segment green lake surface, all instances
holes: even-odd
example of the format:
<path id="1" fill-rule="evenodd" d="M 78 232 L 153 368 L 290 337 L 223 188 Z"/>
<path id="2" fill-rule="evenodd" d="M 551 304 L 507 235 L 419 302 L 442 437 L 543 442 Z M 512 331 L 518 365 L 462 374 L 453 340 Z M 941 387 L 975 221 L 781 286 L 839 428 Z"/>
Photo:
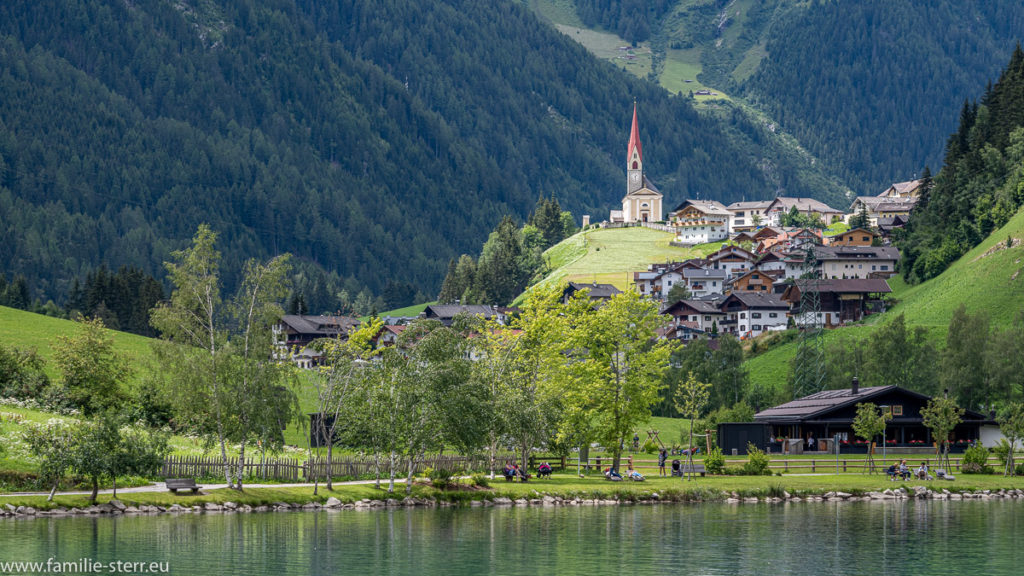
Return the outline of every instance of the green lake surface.
<path id="1" fill-rule="evenodd" d="M 5 562 L 27 561 L 154 562 L 167 562 L 170 574 L 199 575 L 413 574 L 418 575 L 500 574 L 504 575 L 703 574 L 810 575 L 833 574 L 897 575 L 934 574 L 1024 574 L 1024 501 L 910 501 L 728 505 L 719 503 L 569 507 L 355 510 L 280 513 L 137 516 L 131 517 L 7 519 L 0 521 L 0 567 Z"/>

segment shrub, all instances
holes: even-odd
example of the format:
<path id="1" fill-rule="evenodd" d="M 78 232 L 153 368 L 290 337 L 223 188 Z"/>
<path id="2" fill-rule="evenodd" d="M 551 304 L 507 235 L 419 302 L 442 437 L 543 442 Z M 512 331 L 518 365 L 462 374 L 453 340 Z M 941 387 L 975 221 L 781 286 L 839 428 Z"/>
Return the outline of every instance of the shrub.
<path id="1" fill-rule="evenodd" d="M 747 475 L 770 475 L 769 465 L 770 457 L 764 452 L 756 447 L 752 444 L 748 443 L 747 449 L 748 455 L 748 461 L 744 464 L 743 469 Z"/>
<path id="2" fill-rule="evenodd" d="M 992 451 L 999 460 L 1001 468 L 1005 469 L 1007 459 L 1010 449 L 1009 443 L 1004 437 L 997 446 L 993 447 Z"/>
<path id="3" fill-rule="evenodd" d="M 478 473 L 472 476 L 472 481 L 473 485 L 478 487 L 485 488 L 490 487 L 489 480 L 486 475 Z"/>
<path id="4" fill-rule="evenodd" d="M 725 467 L 725 460 L 720 448 L 716 446 L 711 449 L 711 450 L 704 458 L 704 464 L 708 474 L 723 474 Z"/>
<path id="5" fill-rule="evenodd" d="M 989 474 L 993 473 L 993 468 L 987 464 L 990 453 L 987 449 L 979 445 L 975 445 L 970 447 L 965 451 L 961 467 L 961 471 L 965 473 L 970 473 Z"/>
<path id="6" fill-rule="evenodd" d="M 430 469 L 428 476 L 431 482 L 432 486 L 441 490 L 445 490 L 454 485 L 455 481 L 453 480 L 454 472 L 449 470 L 439 469 Z"/>
<path id="7" fill-rule="evenodd" d="M 647 440 L 642 447 L 642 452 L 649 454 L 654 454 L 658 453 L 659 447 L 653 440 Z"/>

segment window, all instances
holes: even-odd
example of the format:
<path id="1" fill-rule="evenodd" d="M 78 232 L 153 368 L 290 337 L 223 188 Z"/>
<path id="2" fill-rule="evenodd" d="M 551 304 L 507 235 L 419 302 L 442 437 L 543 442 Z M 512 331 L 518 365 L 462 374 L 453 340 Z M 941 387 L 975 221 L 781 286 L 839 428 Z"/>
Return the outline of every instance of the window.
<path id="1" fill-rule="evenodd" d="M 775 312 L 770 312 L 769 314 L 769 318 L 777 318 L 777 313 Z"/>
<path id="2" fill-rule="evenodd" d="M 881 270 L 883 271 L 887 271 L 889 267 L 887 266 L 889 265 L 881 265 Z"/>
<path id="3" fill-rule="evenodd" d="M 751 276 L 751 280 L 757 280 L 759 279 L 759 275 L 757 274 L 752 274 Z"/>
<path id="4" fill-rule="evenodd" d="M 890 408 L 892 416 L 902 416 L 903 412 L 902 405 L 894 405 L 890 407 Z"/>
<path id="5" fill-rule="evenodd" d="M 707 321 L 711 321 L 711 316 L 705 316 L 704 319 L 707 323 Z"/>
<path id="6" fill-rule="evenodd" d="M 751 330 L 754 331 L 759 331 L 762 329 L 761 325 L 755 324 L 751 326 Z"/>
<path id="7" fill-rule="evenodd" d="M 740 312 L 739 317 L 741 319 L 745 319 L 746 317 L 746 313 L 744 312 Z"/>
<path id="8" fill-rule="evenodd" d="M 751 314 L 751 318 L 756 319 L 760 319 L 761 317 L 761 313 L 756 312 L 752 312 Z"/>
<path id="9" fill-rule="evenodd" d="M 870 237 L 866 236 L 862 237 L 863 241 L 870 241 Z"/>

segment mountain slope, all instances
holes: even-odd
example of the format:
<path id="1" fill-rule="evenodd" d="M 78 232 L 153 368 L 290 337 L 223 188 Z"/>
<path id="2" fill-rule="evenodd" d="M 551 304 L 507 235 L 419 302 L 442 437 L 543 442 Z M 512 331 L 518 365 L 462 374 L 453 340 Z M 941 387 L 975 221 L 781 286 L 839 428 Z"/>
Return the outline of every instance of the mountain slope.
<path id="1" fill-rule="evenodd" d="M 0 272 L 26 274 L 36 297 L 62 299 L 71 279 L 105 261 L 112 268 L 131 264 L 158 275 L 171 250 L 182 247 L 201 221 L 220 231 L 226 284 L 231 287 L 242 260 L 287 251 L 295 254 L 318 297 L 306 299 L 315 310 L 335 310 L 342 286 L 353 295 L 365 286 L 379 293 L 396 269 L 424 293 L 435 293 L 449 258 L 476 248 L 503 213 L 524 216 L 540 194 L 555 194 L 572 212 L 601 216 L 622 197 L 623 150 L 632 99 L 640 100 L 647 171 L 672 203 L 695 194 L 729 200 L 786 186 L 802 194 L 828 192 L 831 185 L 779 151 L 762 151 L 757 143 L 763 128 L 739 121 L 723 124 L 697 113 L 690 104 L 595 59 L 571 40 L 544 25 L 517 2 L 438 1 L 188 0 L 17 0 L 0 5 Z"/>

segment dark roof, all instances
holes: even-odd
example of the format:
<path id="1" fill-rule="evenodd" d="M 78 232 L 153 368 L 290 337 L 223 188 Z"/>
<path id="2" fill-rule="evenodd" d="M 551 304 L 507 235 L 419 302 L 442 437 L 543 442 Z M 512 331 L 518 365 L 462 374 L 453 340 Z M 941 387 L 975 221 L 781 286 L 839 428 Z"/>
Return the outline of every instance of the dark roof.
<path id="1" fill-rule="evenodd" d="M 698 280 L 703 279 L 717 279 L 724 280 L 727 275 L 727 271 L 724 269 L 684 269 L 682 272 L 683 277 L 687 279 L 694 279 Z"/>
<path id="2" fill-rule="evenodd" d="M 570 295 L 578 291 L 585 289 L 589 289 L 589 297 L 592 299 L 606 299 L 622 292 L 618 288 L 610 284 L 588 283 L 578 283 L 570 282 L 564 293 Z"/>
<path id="3" fill-rule="evenodd" d="M 856 395 L 851 389 L 825 390 L 756 413 L 754 417 L 755 421 L 802 421 L 814 419 L 834 410 L 864 402 L 890 392 L 897 392 L 904 395 L 918 398 L 926 402 L 932 398 L 925 395 L 893 385 L 887 386 L 861 387 Z M 985 421 L 985 416 L 970 410 L 965 410 L 964 421 Z"/>
<path id="4" fill-rule="evenodd" d="M 791 304 L 781 299 L 780 295 L 774 293 L 754 292 L 744 292 L 733 292 L 720 304 L 723 309 L 730 301 L 737 300 L 749 308 L 764 308 L 789 309 Z"/>
<path id="5" fill-rule="evenodd" d="M 486 305 L 473 305 L 445 304 L 443 305 L 430 305 L 425 308 L 423 315 L 426 318 L 451 319 L 461 313 L 465 313 L 475 316 L 482 316 L 489 319 L 495 315 L 495 310 L 492 306 Z"/>
<path id="6" fill-rule="evenodd" d="M 900 255 L 898 249 L 891 246 L 876 247 L 866 246 L 818 246 L 813 249 L 816 260 L 875 259 L 900 260 Z"/>
<path id="7" fill-rule="evenodd" d="M 683 299 L 672 304 L 663 310 L 661 314 L 671 314 L 671 312 L 686 306 L 700 314 L 722 314 L 717 301 L 692 299 Z"/>
<path id="8" fill-rule="evenodd" d="M 805 420 L 824 412 L 833 410 L 840 407 L 866 401 L 885 392 L 897 389 L 896 386 L 861 387 L 858 394 L 853 394 L 852 389 L 826 390 L 770 408 L 755 414 L 755 420 Z"/>
<path id="9" fill-rule="evenodd" d="M 297 333 L 302 334 L 321 336 L 334 336 L 347 333 L 353 328 L 359 325 L 360 321 L 356 318 L 343 316 L 284 315 L 280 322 Z"/>
<path id="10" fill-rule="evenodd" d="M 822 279 L 816 280 L 818 292 L 845 293 L 858 293 L 862 294 L 871 293 L 888 293 L 892 291 L 885 279 L 855 279 Z M 800 279 L 794 281 L 795 286 L 802 290 L 814 280 Z"/>

